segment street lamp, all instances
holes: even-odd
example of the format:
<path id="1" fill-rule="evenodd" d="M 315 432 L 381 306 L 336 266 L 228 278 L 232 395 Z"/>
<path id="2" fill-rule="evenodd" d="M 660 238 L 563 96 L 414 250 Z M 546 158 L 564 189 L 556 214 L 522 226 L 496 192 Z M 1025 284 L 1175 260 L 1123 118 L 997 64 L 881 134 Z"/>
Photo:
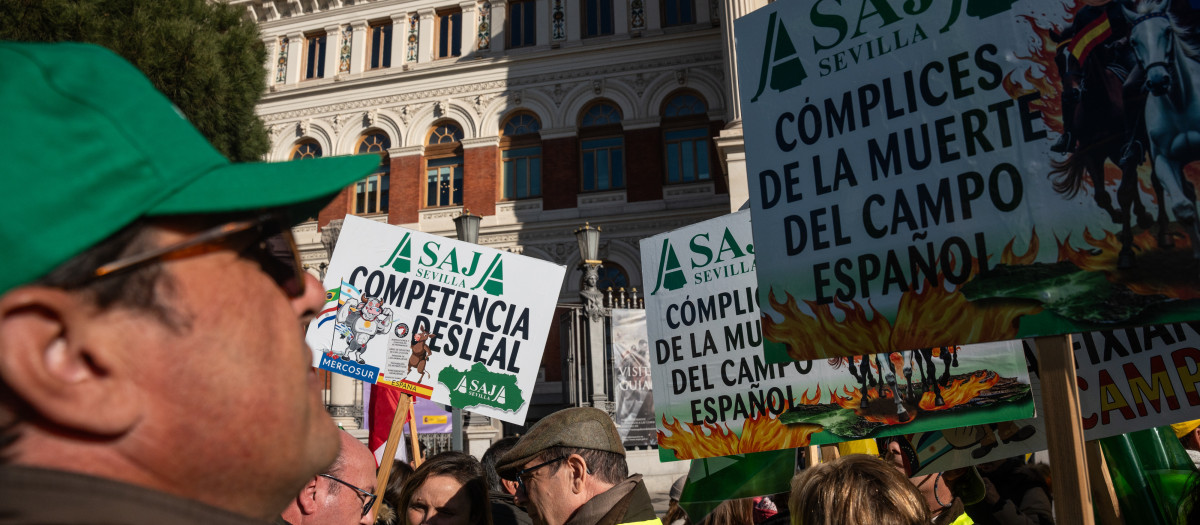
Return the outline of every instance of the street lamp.
<path id="1" fill-rule="evenodd" d="M 591 227 L 589 223 L 585 222 L 585 226 L 581 227 L 574 232 L 579 246 L 581 257 L 585 264 L 600 264 L 598 252 L 600 231 L 600 227 Z"/>
<path id="2" fill-rule="evenodd" d="M 604 315 L 602 293 L 597 287 L 599 277 L 598 271 L 602 264 L 598 254 L 599 248 L 600 227 L 592 227 L 586 221 L 585 225 L 574 231 L 579 246 L 581 261 L 580 269 L 584 272 L 584 280 L 580 293 L 587 316 L 594 321 L 602 319 Z"/>
<path id="3" fill-rule="evenodd" d="M 469 210 L 465 208 L 459 216 L 454 219 L 457 237 L 460 240 L 471 243 L 477 243 L 480 225 L 482 217 L 471 214 Z"/>
<path id="4" fill-rule="evenodd" d="M 462 213 L 454 219 L 457 239 L 468 243 L 477 244 L 481 217 L 470 213 L 468 209 L 464 208 Z M 455 407 L 451 409 L 452 423 L 452 451 L 463 451 L 463 416 L 462 409 Z"/>
<path id="5" fill-rule="evenodd" d="M 581 258 L 580 270 L 584 272 L 584 281 L 580 291 L 586 322 L 585 352 L 588 357 L 586 370 L 589 376 L 591 406 L 604 410 L 612 417 L 616 406 L 607 398 L 606 369 L 604 335 L 604 319 L 607 313 L 603 303 L 603 295 L 597 286 L 599 276 L 598 271 L 603 262 L 599 259 L 599 244 L 600 228 L 586 224 L 574 232 L 577 239 Z"/>

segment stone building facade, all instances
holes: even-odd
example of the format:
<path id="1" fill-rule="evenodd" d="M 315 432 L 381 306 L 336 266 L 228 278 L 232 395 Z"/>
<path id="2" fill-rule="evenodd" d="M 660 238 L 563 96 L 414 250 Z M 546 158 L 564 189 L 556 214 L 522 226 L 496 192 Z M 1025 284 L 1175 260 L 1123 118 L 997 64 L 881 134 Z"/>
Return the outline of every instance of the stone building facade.
<path id="1" fill-rule="evenodd" d="M 731 21 L 766 2 L 754 0 L 226 0 L 243 7 L 258 24 L 269 55 L 265 70 L 269 87 L 257 110 L 271 133 L 269 160 L 374 152 L 382 157 L 379 172 L 342 192 L 317 218 L 296 228 L 305 266 L 318 275 L 329 256 L 320 234 L 348 213 L 439 235 L 455 236 L 453 219 L 465 210 L 483 217 L 478 243 L 551 261 L 570 268 L 559 297 L 564 312 L 580 302 L 580 257 L 573 231 L 587 222 L 601 227 L 602 288 L 637 290 L 653 283 L 640 270 L 639 241 L 645 237 L 744 208 L 747 198 Z M 557 327 L 551 332 L 529 422 L 570 401 L 564 335 Z M 331 377 L 331 404 L 345 407 L 354 403 L 356 386 Z M 343 425 L 353 426 L 353 414 L 343 409 Z"/>

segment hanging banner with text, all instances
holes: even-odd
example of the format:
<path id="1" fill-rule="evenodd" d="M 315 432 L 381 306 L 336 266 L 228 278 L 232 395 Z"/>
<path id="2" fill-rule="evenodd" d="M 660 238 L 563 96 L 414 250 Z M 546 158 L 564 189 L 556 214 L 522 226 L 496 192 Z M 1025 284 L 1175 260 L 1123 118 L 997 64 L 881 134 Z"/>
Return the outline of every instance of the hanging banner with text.
<path id="1" fill-rule="evenodd" d="M 1167 325 L 1155 325 L 1123 330 L 1090 332 L 1072 335 L 1084 439 L 1089 441 L 1200 418 L 1200 322 L 1190 322 Z M 1040 417 L 1026 420 L 941 430 L 908 435 L 904 444 L 913 451 L 918 474 L 926 474 L 1019 455 L 1046 449 L 1045 422 Z M 1031 369 L 1032 388 L 1039 407 L 1041 403 L 1036 375 Z M 1025 339 L 1024 343 L 1027 355 L 1035 355 L 1033 339 Z"/>
<path id="2" fill-rule="evenodd" d="M 763 328 L 773 362 L 785 353 L 798 360 L 991 341 L 1200 319 L 1199 224 L 1189 173 L 1200 174 L 1189 162 L 1200 158 L 1200 150 L 1173 147 L 1192 133 L 1200 105 L 1196 83 L 1172 82 L 1171 78 L 1200 78 L 1200 62 L 1161 49 L 1183 49 L 1170 17 L 1196 16 L 1185 1 L 1173 1 L 1170 14 L 1146 1 L 1136 14 L 1112 3 L 1055 0 L 855 1 L 776 2 L 736 20 L 740 91 L 754 237 L 758 246 Z M 1154 64 L 1124 86 L 1122 76 L 1139 63 Z M 1149 125 L 1149 137 L 1134 131 Z"/>
<path id="3" fill-rule="evenodd" d="M 520 425 L 524 422 L 565 268 L 548 262 L 347 215 L 325 277 L 326 305 L 316 320 L 310 323 L 306 339 L 314 353 L 313 366 L 364 381 L 396 387 L 410 394 Z"/>
<path id="4" fill-rule="evenodd" d="M 656 444 L 656 433 L 649 350 L 645 311 L 638 309 L 615 309 L 611 309 L 614 392 L 614 402 L 616 406 L 615 420 L 621 440 L 626 447 L 648 447 Z"/>
<path id="5" fill-rule="evenodd" d="M 851 358 L 770 364 L 763 359 L 755 270 L 755 244 L 751 242 L 750 212 L 743 211 L 642 240 L 642 269 L 654 282 L 645 298 L 660 459 L 664 461 L 742 454 L 1032 417 L 1033 407 L 1023 354 L 1017 341 L 886 353 Z"/>

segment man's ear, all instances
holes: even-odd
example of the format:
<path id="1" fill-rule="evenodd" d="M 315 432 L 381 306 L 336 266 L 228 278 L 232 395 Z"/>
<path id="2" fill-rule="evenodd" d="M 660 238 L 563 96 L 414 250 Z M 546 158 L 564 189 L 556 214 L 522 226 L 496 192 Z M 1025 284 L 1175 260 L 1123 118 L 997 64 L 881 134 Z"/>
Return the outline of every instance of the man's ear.
<path id="1" fill-rule="evenodd" d="M 519 486 L 517 482 L 501 478 L 501 485 L 505 493 L 510 496 L 515 496 Z"/>
<path id="2" fill-rule="evenodd" d="M 318 480 L 318 476 L 314 476 L 303 488 L 297 497 L 298 506 L 302 514 L 307 515 L 314 514 L 320 507 L 317 502 L 318 496 L 317 486 Z"/>
<path id="3" fill-rule="evenodd" d="M 573 492 L 578 493 L 584 488 L 585 476 L 590 476 L 591 473 L 585 459 L 578 454 L 571 454 L 565 461 L 567 470 L 569 469 L 571 477 L 571 485 Z"/>
<path id="4" fill-rule="evenodd" d="M 47 287 L 25 286 L 0 295 L 0 379 L 42 419 L 66 431 L 102 436 L 115 436 L 130 430 L 141 417 L 141 401 L 123 360 L 130 335 L 102 326 L 111 321 L 90 302 L 78 294 Z"/>

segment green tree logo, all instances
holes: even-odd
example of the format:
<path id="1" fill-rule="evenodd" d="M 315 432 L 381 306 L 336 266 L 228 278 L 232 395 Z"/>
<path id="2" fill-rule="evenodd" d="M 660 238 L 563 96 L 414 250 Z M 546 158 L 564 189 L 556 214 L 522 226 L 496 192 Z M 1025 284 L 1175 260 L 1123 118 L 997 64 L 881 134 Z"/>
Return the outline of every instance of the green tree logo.
<path id="1" fill-rule="evenodd" d="M 676 290 L 683 287 L 687 282 L 675 251 L 669 240 L 664 239 L 660 258 L 655 287 L 650 295 L 656 295 L 659 290 L 664 287 L 668 290 Z"/>
<path id="2" fill-rule="evenodd" d="M 387 259 L 380 267 L 385 267 L 390 265 L 395 271 L 408 274 L 411 270 L 411 242 L 410 233 L 406 232 L 391 255 Z"/>
<path id="3" fill-rule="evenodd" d="M 798 57 L 797 49 L 790 37 L 785 26 L 778 18 L 778 13 L 772 12 L 769 18 L 757 91 L 750 102 L 756 102 L 767 86 L 776 91 L 781 92 L 800 86 L 807 75 L 803 65 Z"/>

